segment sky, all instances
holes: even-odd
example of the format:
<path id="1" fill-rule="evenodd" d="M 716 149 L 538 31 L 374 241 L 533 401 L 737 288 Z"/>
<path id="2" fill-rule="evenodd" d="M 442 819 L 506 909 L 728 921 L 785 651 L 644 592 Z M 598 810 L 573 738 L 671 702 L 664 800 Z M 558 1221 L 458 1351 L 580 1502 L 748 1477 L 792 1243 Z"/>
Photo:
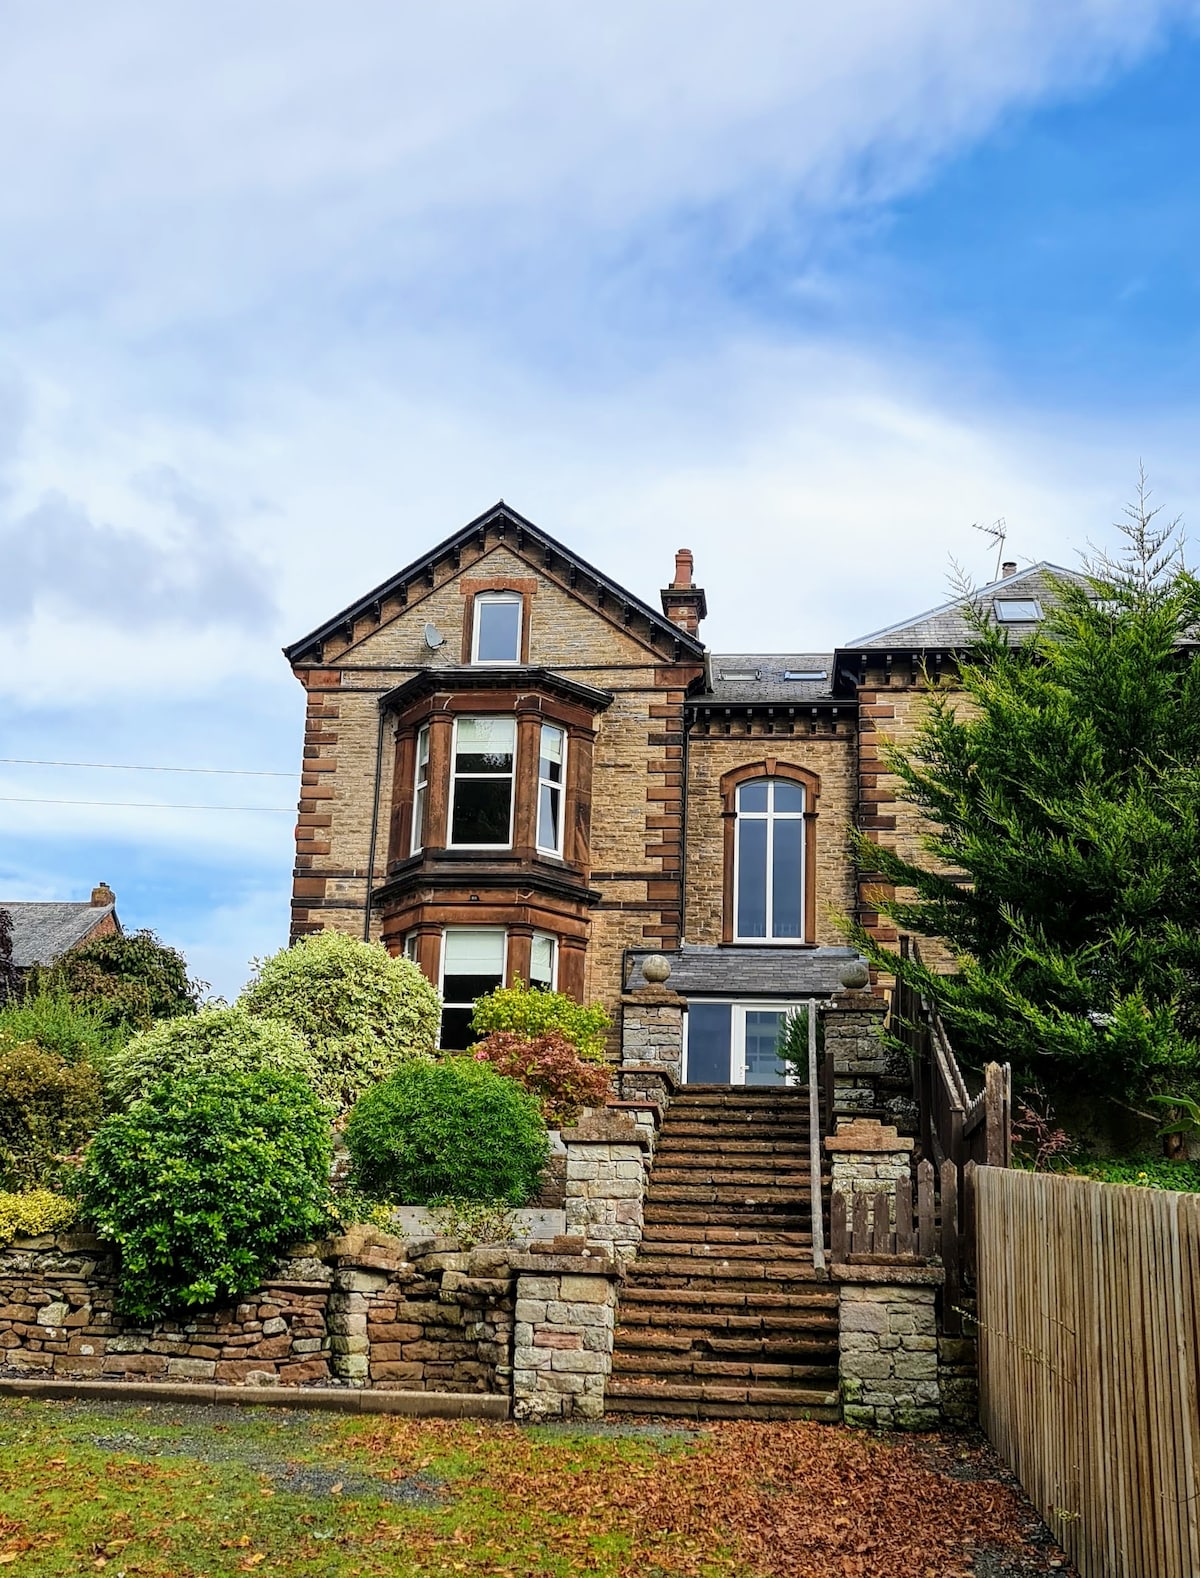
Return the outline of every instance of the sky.
<path id="1" fill-rule="evenodd" d="M 285 943 L 303 696 L 279 651 L 501 497 L 651 603 L 688 545 L 711 611 L 702 633 L 715 650 L 828 648 L 944 601 L 952 560 L 985 581 L 996 553 L 973 523 L 1006 522 L 1006 558 L 1074 564 L 1091 543 L 1106 543 L 1144 463 L 1158 504 L 1200 521 L 1200 0 L 741 0 L 615 0 L 592 10 L 544 0 L 467 0 L 441 8 L 393 0 L 57 4 L 0 0 L 0 856 L 0 899 L 80 899 L 108 880 L 126 928 L 154 927 L 218 993 L 236 994 L 252 959 Z"/>

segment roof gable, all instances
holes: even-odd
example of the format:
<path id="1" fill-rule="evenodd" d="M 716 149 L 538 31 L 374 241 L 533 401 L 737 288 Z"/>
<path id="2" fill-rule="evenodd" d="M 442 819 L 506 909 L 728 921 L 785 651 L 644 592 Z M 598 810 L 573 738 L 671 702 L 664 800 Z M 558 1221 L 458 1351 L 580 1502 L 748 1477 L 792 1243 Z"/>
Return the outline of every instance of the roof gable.
<path id="1" fill-rule="evenodd" d="M 1042 561 L 1012 575 L 979 588 L 968 597 L 959 596 L 932 610 L 844 644 L 839 650 L 846 653 L 932 649 L 955 650 L 973 645 L 976 638 L 974 629 L 964 611 L 970 602 L 988 604 L 996 601 L 1033 599 L 1044 608 L 1056 600 L 1054 579 L 1063 579 L 1084 583 L 1087 578 L 1074 571 Z M 1018 641 L 1040 622 L 1035 619 L 1009 622 L 1004 626 Z"/>
<path id="2" fill-rule="evenodd" d="M 705 644 L 596 569 L 570 549 L 501 501 L 298 641 L 284 648 L 285 656 L 294 664 L 333 662 L 354 644 L 466 568 L 468 559 L 482 556 L 500 544 L 529 563 L 531 567 L 590 605 L 605 618 L 664 657 L 702 658 Z"/>
<path id="3" fill-rule="evenodd" d="M 97 926 L 110 917 L 116 922 L 115 905 L 94 905 L 88 902 L 56 901 L 0 901 L 0 909 L 7 911 L 12 921 L 13 963 L 20 969 L 27 969 L 36 964 L 47 965 L 85 940 Z"/>

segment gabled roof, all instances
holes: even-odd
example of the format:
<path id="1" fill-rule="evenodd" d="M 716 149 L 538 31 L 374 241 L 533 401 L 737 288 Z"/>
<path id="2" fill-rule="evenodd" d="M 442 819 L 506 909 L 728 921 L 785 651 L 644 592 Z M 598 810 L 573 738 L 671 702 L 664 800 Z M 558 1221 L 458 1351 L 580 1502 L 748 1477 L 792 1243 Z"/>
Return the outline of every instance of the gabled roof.
<path id="1" fill-rule="evenodd" d="M 714 654 L 708 660 L 708 684 L 704 690 L 688 694 L 688 704 L 743 706 L 764 703 L 810 703 L 816 700 L 830 698 L 833 675 L 833 655 L 828 653 L 776 654 Z"/>
<path id="2" fill-rule="evenodd" d="M 12 921 L 13 963 L 20 969 L 27 969 L 35 964 L 48 965 L 64 953 L 81 944 L 100 923 L 111 916 L 115 920 L 115 905 L 96 905 L 86 902 L 50 901 L 44 902 L 22 901 L 0 901 L 0 908 L 8 912 Z"/>
<path id="3" fill-rule="evenodd" d="M 685 651 L 699 659 L 705 651 L 703 643 L 598 570 L 572 550 L 501 501 L 296 642 L 283 649 L 290 662 L 313 657 L 325 640 L 350 628 L 358 618 L 378 611 L 387 599 L 405 595 L 409 588 L 424 581 L 428 587 L 436 565 L 449 557 L 457 570 L 456 557 L 475 540 L 482 546 L 490 534 L 495 534 L 518 554 L 534 563 L 532 550 L 538 555 L 535 567 L 573 587 L 583 578 L 624 622 L 637 615 L 659 634 L 679 643 Z"/>
<path id="4" fill-rule="evenodd" d="M 939 650 L 953 651 L 972 645 L 977 637 L 964 609 L 973 601 L 990 614 L 995 600 L 1036 599 L 1044 609 L 1055 601 L 1054 578 L 1085 583 L 1087 578 L 1074 571 L 1043 561 L 976 590 L 970 597 L 959 596 L 935 609 L 845 644 L 839 649 L 848 654 L 870 651 Z M 1005 623 L 1012 639 L 1019 640 L 1035 628 L 1038 621 Z"/>

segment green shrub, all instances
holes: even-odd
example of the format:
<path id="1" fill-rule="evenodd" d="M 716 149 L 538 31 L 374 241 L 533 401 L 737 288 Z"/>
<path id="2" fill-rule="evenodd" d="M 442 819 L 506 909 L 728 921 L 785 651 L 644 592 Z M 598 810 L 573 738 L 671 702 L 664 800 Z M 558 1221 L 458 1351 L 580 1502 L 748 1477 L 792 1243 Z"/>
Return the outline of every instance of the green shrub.
<path id="1" fill-rule="evenodd" d="M 195 1013 L 204 983 L 190 981 L 182 954 L 160 940 L 152 931 L 144 930 L 129 934 L 113 933 L 87 942 L 63 954 L 52 965 L 39 967 L 31 973 L 30 987 L 36 992 L 65 997 L 90 1010 L 104 1025 L 124 1038 L 161 1020 Z"/>
<path id="2" fill-rule="evenodd" d="M 79 1216 L 79 1207 L 76 1201 L 46 1189 L 37 1189 L 21 1193 L 0 1192 L 0 1248 L 16 1239 L 35 1237 L 42 1234 L 55 1232 L 72 1224 Z"/>
<path id="3" fill-rule="evenodd" d="M 384 1082 L 363 1094 L 351 1113 L 345 1136 L 359 1188 L 407 1204 L 424 1204 L 442 1198 L 502 1201 L 519 1206 L 536 1193 L 549 1153 L 547 1130 L 537 1100 L 512 1080 L 469 1058 L 450 1058 L 438 1063 L 414 1061 L 400 1067 Z"/>
<path id="4" fill-rule="evenodd" d="M 33 1044 L 64 1059 L 69 1063 L 87 1062 L 96 1067 L 102 1066 L 110 1049 L 122 1040 L 106 1021 L 104 1015 L 74 1000 L 64 992 L 43 990 L 12 998 L 0 1010 L 0 1043 Z"/>
<path id="5" fill-rule="evenodd" d="M 88 1063 L 70 1064 L 58 1055 L 30 1044 L 0 1047 L 0 1181 L 24 1190 L 54 1179 L 63 1156 L 74 1151 L 91 1137 L 103 1114 L 103 1094 L 99 1075 Z"/>
<path id="6" fill-rule="evenodd" d="M 518 984 L 500 988 L 476 1000 L 472 1017 L 472 1027 L 483 1037 L 496 1032 L 513 1032 L 528 1040 L 553 1032 L 560 1035 L 573 1045 L 582 1057 L 593 1060 L 604 1059 L 606 1035 L 611 1026 L 610 1017 L 600 1004 L 580 1005 L 564 993 L 543 991 Z"/>
<path id="7" fill-rule="evenodd" d="M 1130 1185 L 1160 1190 L 1200 1193 L 1200 1163 L 1167 1159 L 1160 1155 L 1138 1157 L 1094 1159 L 1078 1161 L 1070 1165 L 1069 1171 L 1106 1183 Z"/>
<path id="8" fill-rule="evenodd" d="M 403 958 L 393 958 L 381 944 L 367 943 L 338 932 L 324 930 L 262 961 L 256 961 L 257 973 L 238 1000 L 250 1013 L 286 1023 L 302 1036 L 316 1057 L 319 1093 L 342 1110 L 350 1106 L 365 1089 L 381 1080 L 406 1059 L 433 1052 L 437 1044 L 441 1012 L 439 996 L 415 964 Z"/>
<path id="9" fill-rule="evenodd" d="M 479 1244 L 505 1243 L 514 1241 L 517 1235 L 514 1210 L 505 1201 L 445 1199 L 432 1203 L 430 1215 L 440 1236 L 455 1239 L 467 1250 Z"/>
<path id="10" fill-rule="evenodd" d="M 87 1151 L 80 1177 L 81 1199 L 99 1232 L 119 1244 L 121 1255 L 120 1309 L 135 1319 L 148 1322 L 183 1308 L 236 1299 L 257 1287 L 277 1255 L 292 1243 L 320 1232 L 328 1221 L 331 1126 L 327 1111 L 301 1077 L 273 1070 L 205 1075 L 163 1083 L 129 1110 L 107 1118 Z"/>
<path id="11" fill-rule="evenodd" d="M 111 1054 L 105 1069 L 105 1083 L 112 1102 L 123 1107 L 147 1095 L 152 1088 L 167 1080 L 208 1073 L 251 1073 L 265 1068 L 298 1075 L 315 1086 L 317 1071 L 316 1060 L 300 1036 L 284 1024 L 254 1017 L 241 1006 L 208 1006 L 191 1017 L 163 1021 L 134 1036 L 123 1048 Z"/>

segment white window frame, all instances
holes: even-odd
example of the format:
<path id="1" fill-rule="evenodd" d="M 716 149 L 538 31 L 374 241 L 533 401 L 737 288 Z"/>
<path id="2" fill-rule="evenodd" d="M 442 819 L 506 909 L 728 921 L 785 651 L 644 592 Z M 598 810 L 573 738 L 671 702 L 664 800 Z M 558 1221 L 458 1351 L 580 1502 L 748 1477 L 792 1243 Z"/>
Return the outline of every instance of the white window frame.
<path id="1" fill-rule="evenodd" d="M 503 988 L 508 978 L 509 948 L 509 935 L 506 928 L 494 926 L 457 926 L 442 928 L 440 940 L 438 976 L 438 989 L 442 1002 L 442 1008 L 471 1008 L 474 1003 L 448 1002 L 445 996 L 445 970 L 447 954 L 447 937 L 450 932 L 461 933 L 499 935 L 503 940 L 501 955 L 501 971 L 498 985 Z"/>
<path id="2" fill-rule="evenodd" d="M 475 596 L 473 607 L 471 655 L 472 663 L 487 666 L 509 666 L 520 664 L 523 636 L 524 600 L 520 593 L 499 591 L 479 593 Z M 516 650 L 513 658 L 481 659 L 478 654 L 479 650 L 481 615 L 483 607 L 497 604 L 515 604 L 518 611 L 516 635 Z"/>
<path id="3" fill-rule="evenodd" d="M 417 959 L 418 933 L 414 930 L 406 934 L 403 944 L 403 954 L 404 958 L 416 964 Z"/>
<path id="4" fill-rule="evenodd" d="M 410 844 L 410 853 L 415 854 L 424 848 L 425 825 L 428 801 L 430 725 L 426 724 L 421 726 L 417 733 L 415 746 L 412 834 Z M 425 760 L 420 759 L 424 743 Z M 426 800 L 421 800 L 422 790 Z"/>
<path id="5" fill-rule="evenodd" d="M 551 945 L 551 976 L 548 990 L 553 992 L 558 990 L 558 981 L 560 950 L 559 938 L 553 934 L 535 931 L 531 944 L 541 938 L 549 941 Z M 530 973 L 531 980 L 526 983 L 527 987 L 532 987 L 532 960 L 531 958 Z"/>
<path id="6" fill-rule="evenodd" d="M 806 785 L 793 779 L 769 776 L 745 781 L 735 789 L 734 861 L 732 894 L 733 914 L 733 941 L 760 946 L 795 946 L 806 944 L 808 866 L 805 822 L 810 808 L 810 792 Z M 800 822 L 801 826 L 800 906 L 801 930 L 797 937 L 777 937 L 773 935 L 774 863 L 774 825 L 776 820 Z M 765 890 L 767 932 L 766 936 L 743 936 L 740 931 L 740 912 L 741 828 L 743 821 L 767 822 Z M 778 812 L 774 810 L 775 784 L 785 782 L 800 790 L 803 796 L 803 809 L 797 812 Z M 739 802 L 742 789 L 764 782 L 768 785 L 768 802 L 766 812 L 742 812 Z"/>
<path id="7" fill-rule="evenodd" d="M 513 838 L 516 790 L 518 735 L 515 718 L 507 714 L 499 715 L 481 714 L 455 718 L 451 743 L 450 784 L 447 824 L 447 848 L 458 849 L 501 850 L 513 848 Z M 507 777 L 510 787 L 510 811 L 507 843 L 474 844 L 453 842 L 456 788 L 459 776 L 457 766 L 459 726 L 462 722 L 493 721 L 495 716 L 502 716 L 513 724 L 513 741 L 512 764 L 508 774 L 496 773 L 466 774 L 460 775 L 474 781 L 501 781 Z"/>
<path id="8" fill-rule="evenodd" d="M 746 1015 L 750 1012 L 776 1012 L 786 1016 L 806 1009 L 809 1000 L 750 999 L 733 1001 L 723 998 L 689 997 L 689 1004 L 715 1004 L 731 1008 L 730 1084 L 745 1087 L 746 1061 Z M 689 1015 L 685 1012 L 682 1063 L 682 1080 L 686 1084 L 689 1078 L 689 1050 L 690 1022 Z M 789 1073 L 784 1080 L 784 1086 L 793 1087 L 804 1083 Z"/>
<path id="9" fill-rule="evenodd" d="M 535 811 L 535 842 L 538 852 L 562 858 L 565 838 L 567 767 L 569 743 L 567 729 L 560 724 L 542 723 L 538 738 L 538 757 Z M 540 819 L 541 795 L 543 786 L 557 792 L 559 808 L 557 846 L 543 845 L 540 841 Z M 561 776 L 559 782 L 541 776 L 540 762 L 543 758 L 542 749 L 542 736 L 547 728 L 554 728 L 562 737 Z"/>

